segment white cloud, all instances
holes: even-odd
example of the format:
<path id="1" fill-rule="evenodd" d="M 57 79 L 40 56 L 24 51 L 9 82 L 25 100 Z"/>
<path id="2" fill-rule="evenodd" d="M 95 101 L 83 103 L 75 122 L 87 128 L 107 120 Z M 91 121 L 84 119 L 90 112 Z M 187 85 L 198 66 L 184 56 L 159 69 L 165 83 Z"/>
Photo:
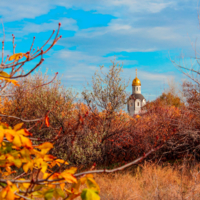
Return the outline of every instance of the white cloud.
<path id="1" fill-rule="evenodd" d="M 32 1 L 21 0 L 19 1 L 12 0 L 8 0 L 6 1 L 1 1 L 0 12 L 1 15 L 4 22 L 10 21 L 14 21 L 19 20 L 26 18 L 33 19 L 36 17 L 49 12 L 49 10 L 55 7 L 54 5 L 49 3 L 49 1 L 36 1 L 38 0 Z"/>
<path id="2" fill-rule="evenodd" d="M 57 6 L 63 6 L 67 8 L 75 8 L 82 9 L 87 11 L 92 10 L 96 10 L 96 12 L 105 14 L 111 14 L 116 16 L 123 15 L 129 13 L 144 13 L 142 12 L 151 13 L 156 13 L 161 11 L 164 9 L 173 5 L 175 7 L 178 1 L 173 0 L 169 0 L 166 4 L 166 1 L 162 0 L 140 0 L 142 1 L 134 0 L 100 0 L 102 1 L 96 0 L 59 0 L 55 1 L 51 0 L 44 1 L 38 0 L 30 1 L 22 0 L 18 1 L 14 0 L 1 1 L 0 12 L 2 16 L 4 21 L 11 21 L 20 20 L 26 18 L 32 19 L 43 14 L 47 14 L 49 11 Z"/>
<path id="3" fill-rule="evenodd" d="M 128 11 L 135 12 L 146 12 L 155 13 L 159 12 L 167 7 L 174 5 L 173 1 L 166 2 L 162 0 L 144 0 L 140 1 L 136 0 L 110 0 L 108 4 L 110 4 L 110 6 L 115 6 L 122 7 L 122 6 L 126 7 Z"/>
<path id="4" fill-rule="evenodd" d="M 105 55 L 111 52 L 119 52 L 123 51 L 130 52 L 146 52 L 158 50 L 162 50 L 178 48 L 182 48 L 189 47 L 190 43 L 185 25 L 180 24 L 175 27 L 166 26 L 164 27 L 160 26 L 150 27 L 145 27 L 137 28 L 132 25 L 128 24 L 116 24 L 114 19 L 109 25 L 110 26 L 104 27 L 90 28 L 77 31 L 74 37 L 62 39 L 62 43 L 59 44 L 66 47 L 77 46 L 78 50 L 81 51 L 87 48 L 87 52 L 98 55 Z M 193 38 L 197 35 L 199 30 L 193 26 L 196 26 L 192 24 L 188 27 L 191 27 L 189 35 Z"/>

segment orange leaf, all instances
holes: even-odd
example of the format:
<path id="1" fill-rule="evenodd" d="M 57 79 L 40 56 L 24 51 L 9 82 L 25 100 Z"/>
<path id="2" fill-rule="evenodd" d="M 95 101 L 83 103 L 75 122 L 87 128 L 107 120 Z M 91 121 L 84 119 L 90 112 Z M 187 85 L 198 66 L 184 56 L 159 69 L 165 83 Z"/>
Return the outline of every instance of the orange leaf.
<path id="1" fill-rule="evenodd" d="M 3 140 L 4 136 L 4 132 L 2 130 L 0 133 L 0 144 Z"/>
<path id="2" fill-rule="evenodd" d="M 83 125 L 84 123 L 83 118 L 80 114 L 80 121 Z"/>
<path id="3" fill-rule="evenodd" d="M 24 123 L 18 123 L 18 124 L 14 126 L 14 129 L 15 131 L 20 130 Z"/>
<path id="4" fill-rule="evenodd" d="M 9 61 L 15 60 L 16 61 L 17 61 L 25 56 L 27 59 L 27 55 L 24 53 L 15 53 L 17 54 L 13 54 L 13 55 L 9 57 Z"/>
<path id="5" fill-rule="evenodd" d="M 8 141 L 11 142 L 13 141 L 14 137 L 13 135 L 8 132 L 5 134 Z"/>
<path id="6" fill-rule="evenodd" d="M 45 123 L 48 128 L 50 126 L 49 119 L 49 118 L 46 114 L 45 119 Z"/>

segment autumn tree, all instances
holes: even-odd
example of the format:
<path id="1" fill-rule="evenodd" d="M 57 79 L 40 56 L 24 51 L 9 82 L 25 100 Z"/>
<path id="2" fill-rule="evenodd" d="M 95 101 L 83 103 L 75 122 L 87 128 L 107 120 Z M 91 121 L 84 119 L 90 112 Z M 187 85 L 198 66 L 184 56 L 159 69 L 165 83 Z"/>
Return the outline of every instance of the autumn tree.
<path id="1" fill-rule="evenodd" d="M 101 122 L 101 127 L 99 127 L 100 133 L 98 134 L 101 138 L 100 148 L 103 155 L 103 160 L 106 161 L 106 146 L 107 140 L 110 136 L 114 134 L 113 130 L 112 121 L 117 117 L 117 113 L 126 105 L 128 97 L 128 93 L 126 91 L 128 84 L 126 81 L 121 78 L 122 68 L 118 63 L 113 62 L 107 73 L 103 65 L 100 68 L 100 73 L 96 72 L 92 79 L 92 84 L 90 89 L 86 89 L 82 92 L 83 98 L 88 106 Z M 120 131 L 122 127 L 121 128 L 120 124 L 116 130 Z M 102 117 L 98 116 L 100 111 L 102 111 Z"/>
<path id="2" fill-rule="evenodd" d="M 3 107 L 2 112 L 0 115 L 2 117 L 2 121 L 5 121 L 11 125 L 18 123 L 23 119 L 27 129 L 32 127 L 32 132 L 35 137 L 49 141 L 54 138 L 57 132 L 61 127 L 65 132 L 65 121 L 72 117 L 72 111 L 74 107 L 73 103 L 77 95 L 69 88 L 65 88 L 62 84 L 61 86 L 61 81 L 57 79 L 51 80 L 46 74 L 44 75 L 40 72 L 25 78 L 24 78 L 19 81 L 20 87 L 12 87 L 8 88 L 8 93 L 12 93 L 12 96 L 6 98 L 3 103 L 4 109 Z M 42 119 L 47 113 L 52 126 L 46 127 L 42 120 L 40 121 L 37 119 Z M 10 117 L 8 121 L 7 115 L 13 115 L 14 112 L 15 117 L 11 118 Z M 38 122 L 37 126 L 34 126 L 35 122 L 36 119 Z M 25 121 L 31 119 L 33 121 Z"/>
<path id="3" fill-rule="evenodd" d="M 100 68 L 100 72 L 99 74 L 98 70 L 92 78 L 92 82 L 91 89 L 85 89 L 82 93 L 83 97 L 87 104 L 91 106 L 101 110 L 106 110 L 109 106 L 111 111 L 118 111 L 123 108 L 126 105 L 127 101 L 128 93 L 127 95 L 126 88 L 128 87 L 128 83 L 124 80 L 120 76 L 123 70 L 121 66 L 118 63 L 112 62 L 112 64 L 110 67 L 108 72 L 106 72 L 106 70 L 103 65 Z"/>

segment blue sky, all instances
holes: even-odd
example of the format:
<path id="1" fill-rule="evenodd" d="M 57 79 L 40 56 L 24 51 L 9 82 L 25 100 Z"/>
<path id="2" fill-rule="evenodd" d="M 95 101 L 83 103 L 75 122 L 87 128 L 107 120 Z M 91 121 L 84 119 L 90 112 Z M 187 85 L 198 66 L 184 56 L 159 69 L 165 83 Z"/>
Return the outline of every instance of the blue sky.
<path id="1" fill-rule="evenodd" d="M 11 35 L 15 34 L 17 43 L 16 52 L 25 52 L 29 50 L 33 36 L 36 36 L 35 46 L 41 46 L 50 35 L 52 30 L 57 28 L 58 21 L 62 24 L 60 33 L 63 37 L 45 57 L 45 61 L 40 70 L 46 71 L 47 67 L 50 75 L 58 71 L 63 83 L 67 87 L 72 87 L 79 91 L 83 88 L 87 81 L 90 82 L 93 75 L 100 65 L 104 65 L 106 70 L 114 59 L 124 66 L 123 78 L 127 80 L 133 80 L 135 76 L 135 69 L 138 68 L 138 76 L 142 83 L 142 92 L 148 101 L 154 99 L 159 95 L 170 80 L 174 79 L 177 84 L 181 82 L 185 77 L 171 63 L 170 58 L 178 62 L 182 52 L 189 67 L 189 58 L 195 54 L 190 44 L 199 38 L 199 30 L 197 0 L 108 0 L 83 0 L 52 0 L 40 1 L 8 0 L 0 3 L 0 16 L 3 21 L 6 35 L 6 53 L 11 54 L 12 46 L 11 39 Z M 131 81 L 128 88 L 127 91 L 131 91 Z M 0 38 L 3 38 L 2 28 L 0 28 L 1 35 Z M 27 69 L 31 67 L 30 64 Z"/>

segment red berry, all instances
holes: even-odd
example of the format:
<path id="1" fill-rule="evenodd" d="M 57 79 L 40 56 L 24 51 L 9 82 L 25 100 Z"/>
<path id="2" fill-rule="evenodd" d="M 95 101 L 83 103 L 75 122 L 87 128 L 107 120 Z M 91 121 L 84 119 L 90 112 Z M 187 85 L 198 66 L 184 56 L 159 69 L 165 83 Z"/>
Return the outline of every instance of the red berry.
<path id="1" fill-rule="evenodd" d="M 42 58 L 42 62 L 43 61 L 46 59 Z"/>
<path id="2" fill-rule="evenodd" d="M 61 26 L 61 25 L 60 21 L 58 25 Z"/>
<path id="3" fill-rule="evenodd" d="M 62 38 L 62 34 L 61 36 L 58 38 Z"/>
<path id="4" fill-rule="evenodd" d="M 156 136 L 156 140 L 158 140 L 158 136 Z"/>

